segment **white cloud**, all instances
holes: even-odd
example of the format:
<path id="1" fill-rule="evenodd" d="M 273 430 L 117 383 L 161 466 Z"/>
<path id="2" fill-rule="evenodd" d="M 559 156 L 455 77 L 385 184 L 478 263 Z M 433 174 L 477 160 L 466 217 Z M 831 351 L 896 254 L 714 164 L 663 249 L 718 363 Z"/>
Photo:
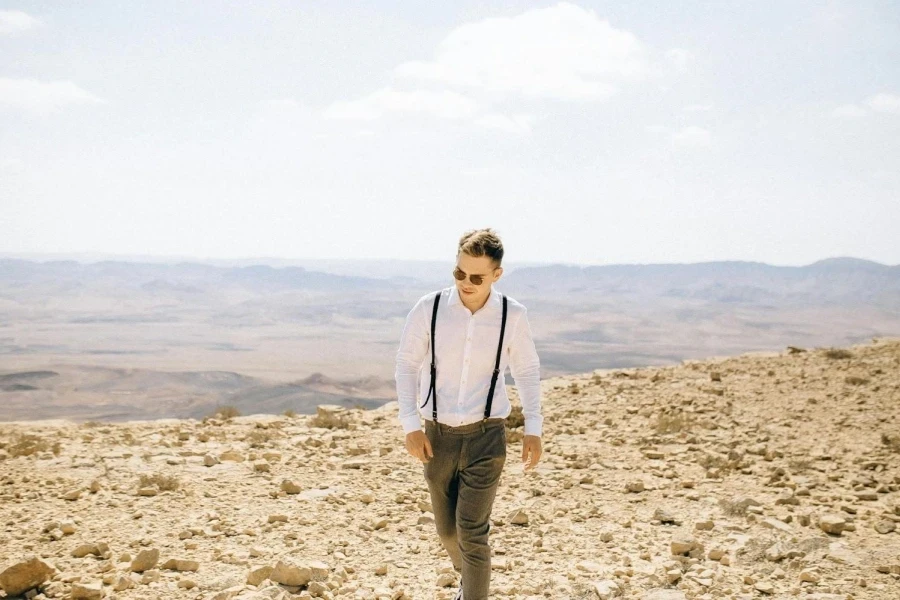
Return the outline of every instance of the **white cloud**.
<path id="1" fill-rule="evenodd" d="M 490 113 L 482 116 L 476 119 L 475 123 L 487 128 L 496 129 L 519 135 L 526 135 L 531 133 L 532 125 L 534 121 L 534 117 L 526 114 L 520 114 L 509 116 L 497 113 Z"/>
<path id="2" fill-rule="evenodd" d="M 879 93 L 867 99 L 865 102 L 873 111 L 896 114 L 900 114 L 900 95 L 885 93 Z"/>
<path id="3" fill-rule="evenodd" d="M 439 45 L 432 61 L 415 61 L 402 64 L 393 71 L 399 78 L 435 82 L 496 92 L 515 93 L 527 96 L 580 101 L 604 99 L 616 93 L 621 83 L 644 80 L 650 76 L 648 53 L 643 43 L 632 33 L 615 28 L 592 12 L 564 2 L 553 7 L 531 10 L 514 17 L 494 18 L 463 25 L 452 31 Z"/>
<path id="4" fill-rule="evenodd" d="M 852 104 L 847 104 L 836 108 L 831 112 L 831 116 L 835 118 L 843 118 L 848 119 L 864 117 L 867 113 L 862 107 Z"/>
<path id="5" fill-rule="evenodd" d="M 688 126 L 680 129 L 672 134 L 671 140 L 673 145 L 680 147 L 693 148 L 699 148 L 711 146 L 711 135 L 709 131 L 700 127 L 694 126 Z"/>
<path id="6" fill-rule="evenodd" d="M 13 34 L 28 30 L 38 26 L 42 22 L 24 12 L 15 10 L 0 10 L 0 34 Z"/>
<path id="7" fill-rule="evenodd" d="M 693 54 L 687 50 L 679 48 L 674 48 L 666 51 L 666 58 L 672 65 L 675 71 L 681 73 L 686 71 L 689 65 L 693 60 Z"/>
<path id="8" fill-rule="evenodd" d="M 686 106 L 683 108 L 684 112 L 707 112 L 712 110 L 714 106 L 713 104 L 692 104 Z"/>
<path id="9" fill-rule="evenodd" d="M 43 82 L 31 79 L 18 79 L 0 78 L 0 107 L 7 106 L 40 114 L 47 114 L 58 110 L 66 106 L 76 104 L 104 104 L 104 100 L 88 92 L 69 81 Z"/>
<path id="10" fill-rule="evenodd" d="M 25 163 L 20 158 L 0 157 L 0 173 L 11 174 L 15 174 L 23 172 L 25 169 Z"/>
<path id="11" fill-rule="evenodd" d="M 367 120 L 374 120 L 390 113 L 418 113 L 427 114 L 447 119 L 464 119 L 473 117 L 478 111 L 478 104 L 473 99 L 455 92 L 422 90 L 402 91 L 386 87 L 357 100 L 337 102 L 328 107 L 324 113 L 325 118 Z"/>

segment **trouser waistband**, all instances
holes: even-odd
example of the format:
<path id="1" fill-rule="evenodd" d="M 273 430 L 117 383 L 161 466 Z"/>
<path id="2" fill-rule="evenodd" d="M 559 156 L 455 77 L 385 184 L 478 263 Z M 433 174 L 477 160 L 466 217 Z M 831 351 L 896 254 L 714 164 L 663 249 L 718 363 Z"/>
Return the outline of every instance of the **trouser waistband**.
<path id="1" fill-rule="evenodd" d="M 507 418 L 487 418 L 471 423 L 459 426 L 452 426 L 439 422 L 436 424 L 432 419 L 425 419 L 425 424 L 426 428 L 432 428 L 437 429 L 440 433 L 461 434 L 467 434 L 479 431 L 483 431 L 488 428 L 496 427 L 506 425 Z"/>

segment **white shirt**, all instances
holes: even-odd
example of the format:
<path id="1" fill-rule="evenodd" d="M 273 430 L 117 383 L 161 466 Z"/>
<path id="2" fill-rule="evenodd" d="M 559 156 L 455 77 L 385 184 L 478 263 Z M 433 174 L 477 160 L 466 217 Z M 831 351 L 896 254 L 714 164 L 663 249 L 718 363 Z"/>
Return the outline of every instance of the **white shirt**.
<path id="1" fill-rule="evenodd" d="M 436 386 L 438 421 L 451 426 L 465 425 L 483 419 L 498 348 L 502 317 L 502 300 L 493 287 L 485 305 L 474 314 L 462 303 L 456 286 L 441 291 L 436 324 Z M 526 435 L 541 435 L 543 418 L 540 407 L 540 367 L 524 306 L 508 297 L 508 312 L 498 379 L 493 399 L 490 417 L 507 417 L 512 410 L 504 382 L 504 374 L 509 366 L 522 403 Z M 422 297 L 408 314 L 397 355 L 395 376 L 399 406 L 399 420 L 406 434 L 421 428 L 418 410 L 426 420 L 432 420 L 433 397 L 419 409 L 431 385 L 430 329 L 435 292 Z"/>

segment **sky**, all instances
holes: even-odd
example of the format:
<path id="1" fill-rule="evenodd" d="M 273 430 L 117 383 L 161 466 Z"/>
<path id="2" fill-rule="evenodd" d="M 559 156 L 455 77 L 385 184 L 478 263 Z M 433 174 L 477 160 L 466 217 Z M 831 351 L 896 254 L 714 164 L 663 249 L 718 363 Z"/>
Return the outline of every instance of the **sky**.
<path id="1" fill-rule="evenodd" d="M 493 1 L 272 2 L 0 2 L 0 254 L 83 253 L 221 258 L 225 257 L 452 259 L 459 236 L 469 228 L 494 227 L 513 261 L 583 264 L 687 263 L 733 259 L 799 266 L 837 255 L 900 265 L 900 1 L 545 2 Z"/>

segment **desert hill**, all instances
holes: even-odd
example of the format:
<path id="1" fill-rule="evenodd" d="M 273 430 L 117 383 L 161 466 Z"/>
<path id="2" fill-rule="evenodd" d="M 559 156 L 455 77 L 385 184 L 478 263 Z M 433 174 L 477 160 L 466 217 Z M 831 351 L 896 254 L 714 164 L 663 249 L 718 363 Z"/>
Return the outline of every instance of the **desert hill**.
<path id="1" fill-rule="evenodd" d="M 544 457 L 536 472 L 524 474 L 519 461 L 521 422 L 511 418 L 508 460 L 494 510 L 492 597 L 518 599 L 630 598 L 647 600 L 772 598 L 890 600 L 900 595 L 900 339 L 879 339 L 841 349 L 800 349 L 689 361 L 673 366 L 606 370 L 544 380 Z M 0 585 L 6 594 L 39 598 L 200 599 L 450 599 L 457 581 L 436 537 L 421 465 L 405 453 L 394 402 L 370 411 L 324 406 L 313 416 L 243 415 L 228 419 L 136 421 L 113 423 L 50 421 L 0 423 Z M 311 377 L 305 384 L 331 385 L 325 377 Z"/>

